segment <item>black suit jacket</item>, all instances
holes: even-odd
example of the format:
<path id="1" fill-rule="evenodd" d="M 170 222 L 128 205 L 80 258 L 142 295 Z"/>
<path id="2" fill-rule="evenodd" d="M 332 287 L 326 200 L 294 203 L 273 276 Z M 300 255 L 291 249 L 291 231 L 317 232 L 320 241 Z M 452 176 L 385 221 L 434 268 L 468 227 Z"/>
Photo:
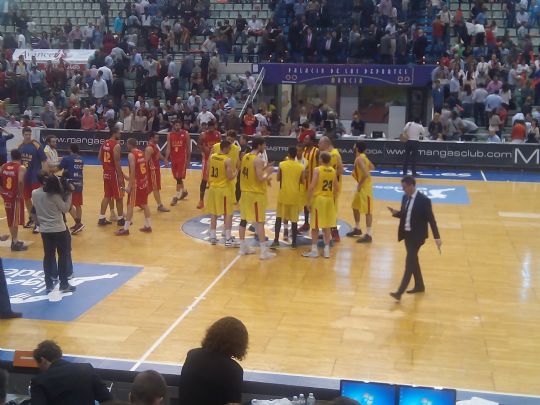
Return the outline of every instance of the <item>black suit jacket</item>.
<path id="1" fill-rule="evenodd" d="M 92 366 L 87 363 L 71 363 L 64 360 L 58 360 L 52 364 L 47 371 L 34 377 L 31 382 L 31 401 L 32 405 L 94 405 L 94 401 L 103 402 L 114 399 L 107 388 Z"/>
<path id="2" fill-rule="evenodd" d="M 423 243 L 428 237 L 428 222 L 430 226 L 435 239 L 440 239 L 440 236 L 435 218 L 433 213 L 431 201 L 428 197 L 418 191 L 413 204 L 410 223 L 411 229 L 410 233 L 405 231 L 405 225 L 407 212 L 406 207 L 408 199 L 407 195 L 403 195 L 400 211 L 393 216 L 400 218 L 400 221 L 398 231 L 398 241 L 405 239 L 406 234 L 410 238 Z"/>

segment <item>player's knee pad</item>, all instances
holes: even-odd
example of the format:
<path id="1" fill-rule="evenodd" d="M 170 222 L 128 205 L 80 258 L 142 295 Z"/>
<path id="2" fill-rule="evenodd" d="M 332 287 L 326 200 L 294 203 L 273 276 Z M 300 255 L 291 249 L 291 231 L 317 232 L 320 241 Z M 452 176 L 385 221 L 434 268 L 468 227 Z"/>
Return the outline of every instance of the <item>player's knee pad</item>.
<path id="1" fill-rule="evenodd" d="M 246 228 L 247 226 L 247 220 L 242 219 L 240 222 L 240 227 Z"/>
<path id="2" fill-rule="evenodd" d="M 176 179 L 177 186 L 178 185 L 182 185 L 183 184 L 183 180 L 181 179 Z"/>

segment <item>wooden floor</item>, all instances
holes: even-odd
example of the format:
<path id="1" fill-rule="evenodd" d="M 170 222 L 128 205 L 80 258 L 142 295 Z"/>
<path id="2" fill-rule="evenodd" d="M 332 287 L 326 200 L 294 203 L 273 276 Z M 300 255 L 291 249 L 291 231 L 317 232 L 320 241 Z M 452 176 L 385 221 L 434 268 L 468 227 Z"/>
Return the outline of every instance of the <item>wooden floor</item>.
<path id="1" fill-rule="evenodd" d="M 75 321 L 68 323 L 23 320 L 0 322 L 0 347 L 30 349 L 45 338 L 56 339 L 67 353 L 135 359 L 139 359 L 190 304 L 236 259 L 224 276 L 215 284 L 206 297 L 147 358 L 154 361 L 182 362 L 188 349 L 197 346 L 210 323 L 225 314 L 235 316 L 246 322 L 250 335 L 250 350 L 242 366 L 247 369 L 518 393 L 540 394 L 540 217 L 512 218 L 500 216 L 499 212 L 540 213 L 540 185 L 531 183 L 485 182 L 443 180 L 440 184 L 466 185 L 471 205 L 436 205 L 435 210 L 444 243 L 442 255 L 438 253 L 431 238 L 421 251 L 421 262 L 427 287 L 426 295 L 403 297 L 401 304 L 396 304 L 388 295 L 399 283 L 404 263 L 404 247 L 396 241 L 397 221 L 389 216 L 385 206 L 395 204 L 376 200 L 373 244 L 367 247 L 345 239 L 334 249 L 330 260 L 301 258 L 299 250 L 280 250 L 274 261 L 260 262 L 256 256 L 236 258 L 237 250 L 207 244 L 184 235 L 180 229 L 183 222 L 201 213 L 195 208 L 200 172 L 192 170 L 188 179 L 189 198 L 170 213 L 158 213 L 151 197 L 154 233 L 147 235 L 135 231 L 127 238 L 114 237 L 112 227 L 98 228 L 96 222 L 102 187 L 98 168 L 86 168 L 84 223 L 88 226 L 73 242 L 75 262 L 129 264 L 144 265 L 144 270 L 106 299 Z M 22 239 L 36 242 L 27 253 L 13 253 L 3 247 L 1 256 L 41 259 L 40 239 L 24 229 Z M 346 177 L 342 196 L 339 217 L 352 224 L 348 198 L 353 188 L 352 178 Z M 164 200 L 169 203 L 174 185 L 167 169 L 164 175 Z M 275 208 L 275 186 L 269 195 L 270 209 Z M 136 225 L 142 225 L 142 213 L 135 214 Z M 6 223 L 2 220 L 1 231 L 6 232 Z M 398 179 L 379 179 L 396 183 Z M 434 179 L 423 184 L 438 184 Z"/>

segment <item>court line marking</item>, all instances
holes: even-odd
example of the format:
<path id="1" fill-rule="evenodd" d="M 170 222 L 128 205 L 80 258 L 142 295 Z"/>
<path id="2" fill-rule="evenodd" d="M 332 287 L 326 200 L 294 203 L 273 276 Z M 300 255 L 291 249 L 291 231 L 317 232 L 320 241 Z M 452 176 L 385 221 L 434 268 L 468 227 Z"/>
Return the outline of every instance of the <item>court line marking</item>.
<path id="1" fill-rule="evenodd" d="M 500 217 L 513 218 L 534 219 L 540 219 L 540 214 L 536 213 L 516 212 L 498 212 L 498 213 Z"/>
<path id="2" fill-rule="evenodd" d="M 136 371 L 148 358 L 163 342 L 173 331 L 195 308 L 198 304 L 206 298 L 206 296 L 212 289 L 225 275 L 234 265 L 240 258 L 240 255 L 237 255 L 206 288 L 202 293 L 198 295 L 195 299 L 173 323 L 169 327 L 150 347 L 137 361 L 134 366 L 131 367 L 130 371 Z"/>
<path id="3" fill-rule="evenodd" d="M 486 182 L 488 181 L 483 171 L 484 170 L 480 170 L 480 173 L 484 181 Z"/>

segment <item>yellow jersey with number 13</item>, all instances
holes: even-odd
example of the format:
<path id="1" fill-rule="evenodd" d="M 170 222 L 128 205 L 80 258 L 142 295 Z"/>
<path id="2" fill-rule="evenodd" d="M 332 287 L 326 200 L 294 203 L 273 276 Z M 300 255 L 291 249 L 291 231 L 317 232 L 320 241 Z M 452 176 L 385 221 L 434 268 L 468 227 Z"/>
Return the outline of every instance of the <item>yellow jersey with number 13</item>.
<path id="1" fill-rule="evenodd" d="M 209 175 L 208 180 L 210 188 L 222 188 L 227 186 L 229 182 L 227 178 L 225 163 L 228 158 L 225 154 L 217 153 L 219 154 L 212 154 L 209 160 Z"/>

